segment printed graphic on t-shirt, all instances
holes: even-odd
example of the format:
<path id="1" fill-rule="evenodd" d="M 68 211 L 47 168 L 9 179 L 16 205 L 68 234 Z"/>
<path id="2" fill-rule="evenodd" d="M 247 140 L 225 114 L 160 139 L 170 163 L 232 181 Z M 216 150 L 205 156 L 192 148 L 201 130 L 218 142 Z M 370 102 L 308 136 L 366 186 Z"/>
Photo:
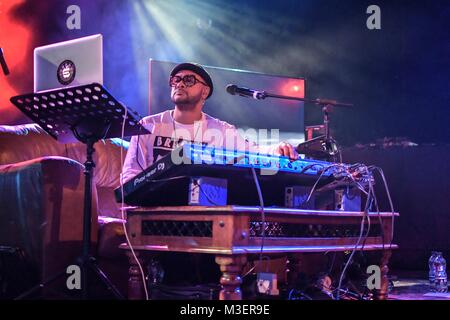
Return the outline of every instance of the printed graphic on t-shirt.
<path id="1" fill-rule="evenodd" d="M 175 148 L 182 145 L 184 143 L 193 143 L 195 142 L 182 139 L 182 137 L 179 138 L 177 142 L 173 138 L 169 137 L 161 136 L 156 136 L 154 141 L 153 152 L 153 157 L 154 161 L 157 161 L 163 157 L 168 154 Z M 207 145 L 207 143 L 202 143 L 203 146 Z"/>

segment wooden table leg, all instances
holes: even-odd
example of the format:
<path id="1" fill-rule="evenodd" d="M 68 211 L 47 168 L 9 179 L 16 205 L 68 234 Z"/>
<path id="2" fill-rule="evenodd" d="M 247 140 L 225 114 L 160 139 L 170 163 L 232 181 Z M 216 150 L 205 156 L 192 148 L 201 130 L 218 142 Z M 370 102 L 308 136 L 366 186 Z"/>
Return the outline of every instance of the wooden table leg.
<path id="1" fill-rule="evenodd" d="M 136 260 L 132 254 L 131 250 L 127 250 L 126 253 L 128 258 L 129 264 L 129 268 L 128 291 L 128 300 L 140 300 L 145 299 L 144 286 L 141 273 L 138 264 Z M 139 251 L 135 251 L 136 256 L 139 260 L 139 262 L 143 267 L 143 260 Z"/>
<path id="2" fill-rule="evenodd" d="M 391 250 L 383 250 L 382 255 L 380 263 L 381 278 L 380 285 L 380 289 L 374 291 L 374 299 L 379 300 L 386 300 L 388 297 L 388 288 L 389 284 L 388 273 L 389 270 L 388 265 L 392 252 Z"/>
<path id="3" fill-rule="evenodd" d="M 242 300 L 242 295 L 240 287 L 242 283 L 241 273 L 243 265 L 246 263 L 247 259 L 246 255 L 217 255 L 215 259 L 216 263 L 219 264 L 222 275 L 220 281 L 222 288 L 219 295 L 219 300 Z"/>

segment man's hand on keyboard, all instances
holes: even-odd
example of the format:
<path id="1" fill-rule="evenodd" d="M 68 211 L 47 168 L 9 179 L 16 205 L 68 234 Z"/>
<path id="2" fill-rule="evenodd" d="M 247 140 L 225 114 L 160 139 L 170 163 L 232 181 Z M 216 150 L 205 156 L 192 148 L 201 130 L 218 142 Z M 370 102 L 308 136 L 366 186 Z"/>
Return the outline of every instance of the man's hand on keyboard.
<path id="1" fill-rule="evenodd" d="M 284 156 L 288 157 L 293 160 L 297 160 L 299 156 L 297 152 L 291 144 L 287 142 L 281 142 L 275 149 L 274 153 L 276 154 L 274 155 Z"/>

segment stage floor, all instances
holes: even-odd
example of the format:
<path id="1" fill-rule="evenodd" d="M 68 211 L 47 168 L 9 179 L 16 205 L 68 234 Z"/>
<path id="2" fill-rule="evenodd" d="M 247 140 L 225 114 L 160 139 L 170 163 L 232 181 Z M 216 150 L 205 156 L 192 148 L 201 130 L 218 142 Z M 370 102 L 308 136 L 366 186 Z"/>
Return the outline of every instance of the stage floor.
<path id="1" fill-rule="evenodd" d="M 393 280 L 393 289 L 389 293 L 389 300 L 450 300 L 450 292 L 444 293 L 434 293 L 430 291 L 428 280 L 424 279 L 412 278 L 398 278 L 398 280 Z"/>

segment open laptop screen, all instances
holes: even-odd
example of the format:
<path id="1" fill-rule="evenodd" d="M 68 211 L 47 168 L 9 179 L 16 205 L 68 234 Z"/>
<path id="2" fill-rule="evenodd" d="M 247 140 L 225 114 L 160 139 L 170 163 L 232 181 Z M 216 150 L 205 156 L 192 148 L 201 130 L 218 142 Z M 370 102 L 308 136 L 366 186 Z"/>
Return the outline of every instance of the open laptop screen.
<path id="1" fill-rule="evenodd" d="M 103 68 L 102 45 L 102 34 L 94 35 L 35 48 L 34 53 L 34 92 L 40 92 L 55 89 L 90 84 L 94 82 L 103 84 Z"/>

